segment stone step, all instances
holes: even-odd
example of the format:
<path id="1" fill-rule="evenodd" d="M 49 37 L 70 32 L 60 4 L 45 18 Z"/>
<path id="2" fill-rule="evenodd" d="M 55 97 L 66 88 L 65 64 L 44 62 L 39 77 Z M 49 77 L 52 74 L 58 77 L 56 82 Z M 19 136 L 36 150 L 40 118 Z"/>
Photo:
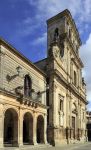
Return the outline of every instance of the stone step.
<path id="1" fill-rule="evenodd" d="M 53 147 L 49 144 L 39 144 L 35 145 L 24 145 L 24 146 L 19 149 L 21 150 L 31 149 L 42 148 L 46 148 Z"/>

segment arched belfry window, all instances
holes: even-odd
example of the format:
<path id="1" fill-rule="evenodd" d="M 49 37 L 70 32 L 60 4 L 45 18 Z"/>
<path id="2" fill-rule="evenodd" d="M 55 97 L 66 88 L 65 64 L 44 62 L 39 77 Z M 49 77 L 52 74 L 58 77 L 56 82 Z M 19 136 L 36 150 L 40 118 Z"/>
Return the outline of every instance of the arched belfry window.
<path id="1" fill-rule="evenodd" d="M 32 84 L 31 79 L 29 75 L 25 75 L 24 82 L 24 95 L 27 96 L 31 96 L 31 92 Z"/>
<path id="2" fill-rule="evenodd" d="M 54 32 L 54 41 L 56 41 L 58 39 L 59 35 L 59 29 L 57 27 Z"/>
<path id="3" fill-rule="evenodd" d="M 75 87 L 77 83 L 77 78 L 75 70 L 74 72 L 74 83 Z"/>

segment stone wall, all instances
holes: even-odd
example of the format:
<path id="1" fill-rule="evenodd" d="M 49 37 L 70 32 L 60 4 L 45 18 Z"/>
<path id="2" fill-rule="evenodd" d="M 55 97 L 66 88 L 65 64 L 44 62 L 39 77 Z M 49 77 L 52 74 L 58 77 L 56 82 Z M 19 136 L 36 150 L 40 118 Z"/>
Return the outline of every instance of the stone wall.
<path id="1" fill-rule="evenodd" d="M 15 93 L 15 89 L 19 86 L 23 87 L 22 89 L 24 92 L 24 79 L 25 75 L 29 75 L 32 81 L 32 89 L 34 89 L 35 93 L 33 94 L 38 94 L 36 93 L 46 91 L 46 82 L 45 78 L 42 73 L 38 72 L 36 68 L 35 70 L 36 66 L 35 68 L 31 63 L 27 63 L 22 59 L 21 58 L 21 57 L 15 54 L 13 50 L 11 51 L 12 50 L 3 46 L 1 46 L 1 51 L 0 55 L 1 53 L 0 59 L 1 57 L 0 72 L 1 70 L 0 77 L 1 77 L 0 80 L 0 87 L 7 91 L 14 93 Z M 9 81 L 8 78 L 8 76 L 13 77 L 11 76 L 17 75 L 17 68 L 18 66 L 21 67 L 20 73 L 19 76 L 17 76 L 13 79 Z M 42 96 L 41 98 L 41 102 L 44 104 L 46 104 L 46 92 L 45 92 L 40 96 Z M 37 100 L 37 97 L 36 98 Z"/>

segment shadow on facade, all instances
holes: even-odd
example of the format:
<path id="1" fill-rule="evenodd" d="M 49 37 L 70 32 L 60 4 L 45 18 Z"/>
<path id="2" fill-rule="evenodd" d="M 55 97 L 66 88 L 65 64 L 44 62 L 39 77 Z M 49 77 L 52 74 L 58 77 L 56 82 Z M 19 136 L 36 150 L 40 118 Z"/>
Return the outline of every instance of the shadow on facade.
<path id="1" fill-rule="evenodd" d="M 25 145 L 28 144 L 33 144 L 33 118 L 31 114 L 27 112 L 24 116 L 23 123 L 23 142 Z"/>
<path id="2" fill-rule="evenodd" d="M 41 116 L 38 116 L 37 121 L 37 143 L 44 143 L 44 120 L 43 116 L 39 115 Z"/>
<path id="3" fill-rule="evenodd" d="M 9 108 L 11 109 L 7 109 L 5 113 L 4 124 L 4 142 L 5 146 L 9 145 L 13 146 L 17 146 L 18 144 L 18 116 L 17 112 L 13 109 Z"/>

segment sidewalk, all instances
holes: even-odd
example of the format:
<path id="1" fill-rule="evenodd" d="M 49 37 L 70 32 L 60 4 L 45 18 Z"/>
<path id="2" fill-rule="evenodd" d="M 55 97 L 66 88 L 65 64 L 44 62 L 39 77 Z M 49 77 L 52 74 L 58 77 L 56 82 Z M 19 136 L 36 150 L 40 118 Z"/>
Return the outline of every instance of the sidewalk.
<path id="1" fill-rule="evenodd" d="M 83 143 L 78 143 L 65 145 L 58 146 L 53 149 L 54 150 L 72 150 L 78 148 L 80 148 L 84 146 L 91 145 L 91 142 L 87 142 Z"/>
<path id="2" fill-rule="evenodd" d="M 28 145 L 29 146 L 25 146 L 18 148 L 20 147 L 8 147 L 0 148 L 0 150 L 71 150 L 79 148 L 89 146 L 87 145 L 91 145 L 91 142 L 88 142 L 84 143 L 80 143 L 76 144 L 78 143 L 74 144 L 62 145 L 54 147 L 49 145 L 42 145 L 30 146 Z"/>

